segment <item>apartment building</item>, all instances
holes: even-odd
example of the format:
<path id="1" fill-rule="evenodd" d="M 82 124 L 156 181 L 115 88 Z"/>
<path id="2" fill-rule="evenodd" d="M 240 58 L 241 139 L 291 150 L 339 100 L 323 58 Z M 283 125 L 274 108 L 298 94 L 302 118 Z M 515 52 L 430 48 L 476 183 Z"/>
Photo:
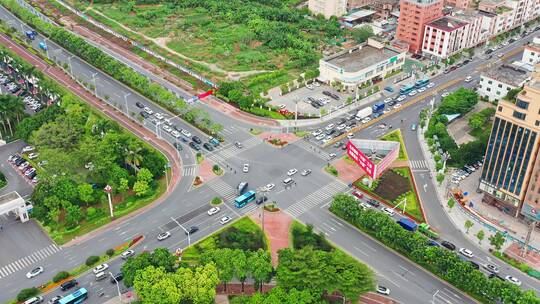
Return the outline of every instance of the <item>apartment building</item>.
<path id="1" fill-rule="evenodd" d="M 347 0 L 309 0 L 308 4 L 308 8 L 312 13 L 317 14 L 322 14 L 327 20 L 332 16 L 339 17 L 347 13 Z"/>
<path id="2" fill-rule="evenodd" d="M 539 166 L 540 126 L 540 73 L 535 73 L 533 80 L 524 86 L 524 90 L 517 95 L 516 100 L 501 100 L 498 105 L 487 148 L 479 187 L 484 193 L 483 201 L 496 206 L 517 218 L 522 212 L 535 213 L 538 207 Z"/>
<path id="3" fill-rule="evenodd" d="M 486 29 L 490 31 L 490 36 L 494 36 L 520 26 L 525 23 L 534 19 L 540 16 L 540 2 L 537 0 L 489 0 L 485 1 L 481 1 L 478 6 L 478 11 L 484 15 L 483 26 Z"/>
<path id="4" fill-rule="evenodd" d="M 532 42 L 526 45 L 525 44 L 524 50 L 521 61 L 525 63 L 533 65 L 539 63 L 540 63 L 540 37 L 535 37 Z"/>
<path id="5" fill-rule="evenodd" d="M 478 94 L 486 98 L 490 101 L 497 101 L 505 97 L 510 90 L 521 87 L 529 80 L 530 74 L 528 71 L 516 66 L 507 64 L 503 64 L 493 69 L 488 69 L 481 74 L 480 81 L 477 90 Z"/>
<path id="6" fill-rule="evenodd" d="M 422 48 L 425 26 L 429 22 L 442 16 L 443 2 L 442 0 L 400 0 L 400 13 L 396 35 L 396 39 L 407 43 L 409 47 L 409 51 L 415 53 L 420 52 Z"/>
<path id="7" fill-rule="evenodd" d="M 465 39 L 462 38 L 466 36 L 467 26 L 469 24 L 453 17 L 445 16 L 429 22 L 425 26 L 424 35 L 424 39 L 422 47 L 422 52 L 425 54 L 429 54 L 444 59 L 456 53 L 465 48 Z"/>
<path id="8" fill-rule="evenodd" d="M 470 0 L 445 0 L 445 5 L 455 7 L 453 8 L 462 9 L 467 9 L 469 6 Z"/>

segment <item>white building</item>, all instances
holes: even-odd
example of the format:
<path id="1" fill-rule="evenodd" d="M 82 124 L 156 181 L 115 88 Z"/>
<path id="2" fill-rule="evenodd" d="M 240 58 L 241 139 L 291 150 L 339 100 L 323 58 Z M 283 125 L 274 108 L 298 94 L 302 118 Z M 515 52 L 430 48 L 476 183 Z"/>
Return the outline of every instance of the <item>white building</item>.
<path id="1" fill-rule="evenodd" d="M 343 15 L 347 12 L 347 0 L 309 0 L 308 7 L 311 12 L 315 14 L 322 14 L 327 20 L 332 16 L 339 17 Z"/>
<path id="2" fill-rule="evenodd" d="M 532 65 L 534 65 L 540 62 L 540 37 L 535 37 L 532 42 L 532 43 L 528 44 L 525 46 L 522 58 L 522 62 Z"/>
<path id="3" fill-rule="evenodd" d="M 371 81 L 375 82 L 384 78 L 387 74 L 402 68 L 405 61 L 406 51 L 389 46 L 370 38 L 367 42 L 324 58 L 319 61 L 319 69 L 320 73 L 319 80 L 326 83 L 337 82 L 341 83 L 347 88 L 352 90 L 361 84 Z"/>
<path id="4" fill-rule="evenodd" d="M 490 101 L 495 101 L 505 97 L 508 92 L 509 91 L 516 88 L 521 87 L 529 80 L 531 73 L 517 66 L 505 64 L 503 64 L 494 69 L 489 69 L 481 74 L 481 78 L 477 90 L 479 95 L 486 98 Z"/>
<path id="5" fill-rule="evenodd" d="M 467 34 L 468 23 L 449 16 L 445 16 L 430 22 L 425 25 L 424 37 L 422 47 L 422 52 L 425 54 L 429 54 L 444 59 L 466 48 Z"/>

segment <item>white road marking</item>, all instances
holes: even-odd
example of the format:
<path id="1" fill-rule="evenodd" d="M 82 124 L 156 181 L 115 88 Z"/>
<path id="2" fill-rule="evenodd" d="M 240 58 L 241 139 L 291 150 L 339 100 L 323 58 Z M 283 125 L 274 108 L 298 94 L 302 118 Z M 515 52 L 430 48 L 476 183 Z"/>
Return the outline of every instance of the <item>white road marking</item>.
<path id="1" fill-rule="evenodd" d="M 362 241 L 361 241 L 364 246 L 370 249 L 375 252 L 377 251 L 377 250 L 366 243 Z"/>
<path id="2" fill-rule="evenodd" d="M 398 273 L 394 271 L 392 271 L 396 276 L 407 282 L 409 282 L 409 280 L 405 278 L 405 277 Z"/>
<path id="3" fill-rule="evenodd" d="M 352 247 L 359 252 L 367 257 L 370 255 L 367 254 L 363 251 L 357 247 L 355 246 Z"/>

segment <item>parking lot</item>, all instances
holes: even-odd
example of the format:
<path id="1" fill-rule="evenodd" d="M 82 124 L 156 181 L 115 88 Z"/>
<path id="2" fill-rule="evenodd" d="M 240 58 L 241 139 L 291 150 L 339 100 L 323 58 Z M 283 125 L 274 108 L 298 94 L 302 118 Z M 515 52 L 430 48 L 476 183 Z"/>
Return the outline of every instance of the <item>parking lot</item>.
<path id="1" fill-rule="evenodd" d="M 298 113 L 305 115 L 318 117 L 322 111 L 328 113 L 337 109 L 345 106 L 348 98 L 350 97 L 354 98 L 354 94 L 338 92 L 331 87 L 320 83 L 318 86 L 314 85 L 309 85 L 309 87 L 302 87 L 282 96 L 276 97 L 268 103 L 271 105 L 280 107 L 291 112 L 295 112 L 295 102 L 298 102 Z M 327 92 L 335 95 L 334 97 L 326 95 L 322 92 Z M 315 103 L 316 106 L 312 105 L 314 99 L 316 103 L 319 102 L 320 106 Z"/>
<path id="2" fill-rule="evenodd" d="M 0 190 L 0 195 L 2 195 L 13 191 L 17 191 L 23 197 L 32 194 L 32 187 L 28 181 L 23 176 L 8 160 L 9 156 L 14 154 L 19 153 L 26 144 L 22 141 L 16 141 L 5 145 L 0 146 L 0 171 L 5 175 L 8 182 L 7 186 L 1 189 Z"/>

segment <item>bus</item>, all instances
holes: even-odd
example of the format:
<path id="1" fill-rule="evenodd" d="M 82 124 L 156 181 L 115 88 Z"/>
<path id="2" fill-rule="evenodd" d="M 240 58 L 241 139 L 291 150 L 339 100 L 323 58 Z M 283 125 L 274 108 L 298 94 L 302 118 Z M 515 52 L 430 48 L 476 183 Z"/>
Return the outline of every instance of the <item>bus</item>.
<path id="1" fill-rule="evenodd" d="M 66 296 L 61 299 L 58 303 L 61 304 L 76 304 L 81 303 L 85 300 L 87 299 L 88 295 L 87 290 L 83 287 L 73 293 Z"/>
<path id="2" fill-rule="evenodd" d="M 429 81 L 429 79 L 425 78 L 423 79 L 417 80 L 415 84 L 415 88 L 420 88 L 425 86 L 428 85 Z"/>
<path id="3" fill-rule="evenodd" d="M 402 95 L 406 95 L 414 89 L 416 87 L 413 85 L 406 85 L 408 86 L 404 86 L 400 88 L 400 94 Z"/>
<path id="4" fill-rule="evenodd" d="M 256 192 L 251 190 L 236 198 L 235 200 L 235 204 L 236 208 L 241 208 L 243 207 L 250 202 L 254 200 L 255 200 Z"/>

